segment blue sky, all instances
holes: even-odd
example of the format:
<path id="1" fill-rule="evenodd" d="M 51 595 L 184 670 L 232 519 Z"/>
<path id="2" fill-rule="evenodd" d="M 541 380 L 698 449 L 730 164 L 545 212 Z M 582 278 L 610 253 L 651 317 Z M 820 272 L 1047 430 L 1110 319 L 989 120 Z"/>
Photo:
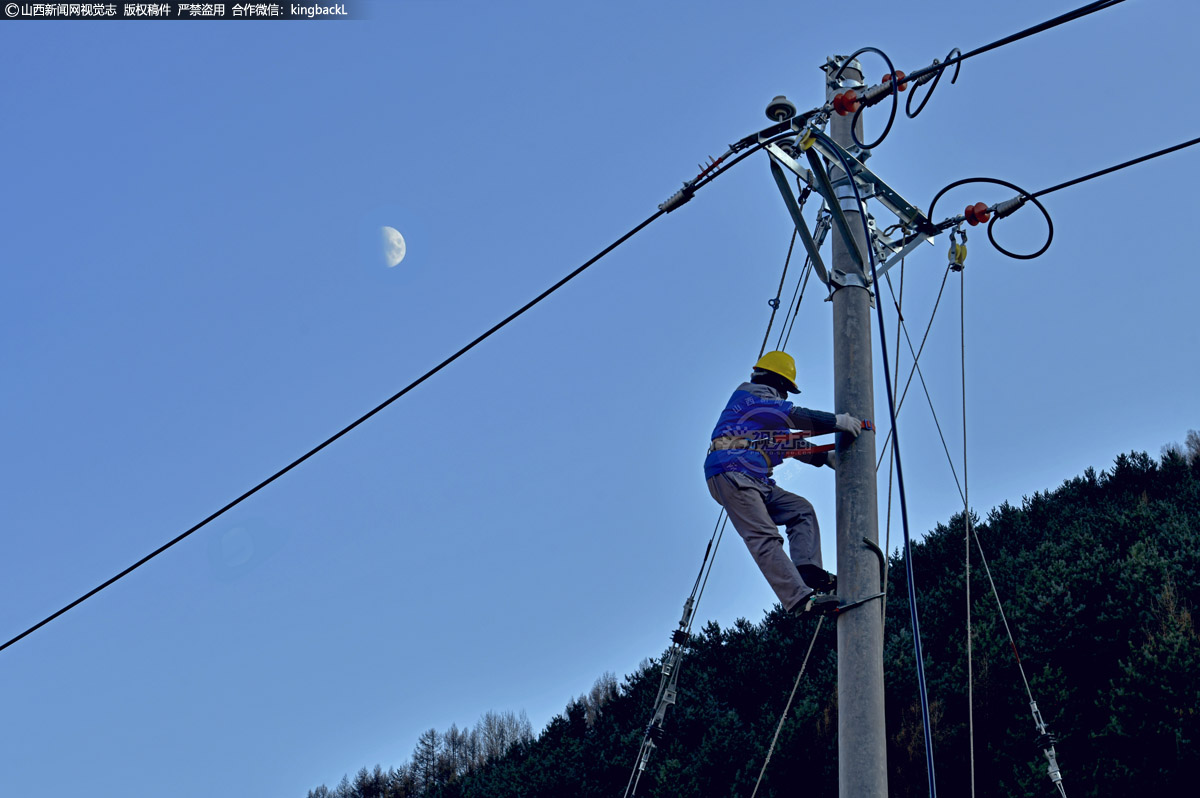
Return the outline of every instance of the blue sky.
<path id="1" fill-rule="evenodd" d="M 54 22 L 0 24 L 2 94 L 0 358 L 0 638 L 12 636 L 170 539 L 383 400 L 641 221 L 706 159 L 765 123 L 764 106 L 781 92 L 805 109 L 821 102 L 824 56 L 873 44 L 909 72 L 957 46 L 967 50 L 1074 7 L 1028 1 L 989 5 L 862 3 L 853 22 L 833 7 L 764 2 L 749 10 L 716 3 L 494 3 L 376 1 L 364 22 L 94 24 Z M 757 354 L 791 229 L 762 157 L 743 163 L 496 336 L 346 438 L 134 574 L 0 655 L 0 793 L 27 796 L 86 782 L 94 795 L 214 794 L 299 796 L 363 765 L 402 763 L 425 728 L 472 725 L 485 710 L 526 710 L 537 729 L 606 670 L 623 676 L 666 647 L 717 515 L 699 468 L 716 415 Z M 1047 488 L 1131 449 L 1153 452 L 1199 427 L 1192 176 L 1200 150 L 1189 150 L 1047 197 L 1057 233 L 1048 254 L 1028 263 L 1002 258 L 975 232 L 966 271 L 967 410 L 972 504 L 979 511 Z M 1189 78 L 1198 13 L 1187 3 L 1137 0 L 969 61 L 916 120 L 900 119 L 870 165 L 919 206 L 950 180 L 984 174 L 1038 189 L 1198 135 L 1200 115 L 1179 93 Z M 911 393 L 900 420 L 912 529 L 922 532 L 962 508 L 927 406 Z M 958 276 L 952 275 L 921 364 L 952 453 L 962 458 Z M 774 598 L 736 537 L 722 544 L 698 620 L 759 619 Z M 833 411 L 830 307 L 811 286 L 791 342 L 806 406 Z M 905 307 L 912 335 L 921 335 L 945 268 L 945 238 L 906 263 Z M 793 467 L 779 479 L 814 502 L 824 525 L 827 564 L 834 565 L 833 472 Z M 380 224 L 403 232 L 410 252 L 397 269 L 385 268 L 377 248 Z M 1002 228 L 1012 247 L 1037 247 L 1040 221 L 1025 210 Z M 966 189 L 947 197 L 945 211 L 1006 192 Z M 887 416 L 880 382 L 875 415 Z"/>

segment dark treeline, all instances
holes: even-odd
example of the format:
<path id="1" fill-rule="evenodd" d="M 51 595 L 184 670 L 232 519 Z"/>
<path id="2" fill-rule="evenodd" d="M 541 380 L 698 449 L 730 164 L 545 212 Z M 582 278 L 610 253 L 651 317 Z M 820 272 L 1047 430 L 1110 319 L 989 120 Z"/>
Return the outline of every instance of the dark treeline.
<path id="1" fill-rule="evenodd" d="M 1200 643 L 1191 614 L 1200 597 L 1200 436 L 1190 433 L 1186 447 L 1167 447 L 1159 461 L 1141 453 L 1123 455 L 1105 472 L 1088 471 L 1057 489 L 997 508 L 976 526 L 1034 697 L 1056 737 L 1068 796 L 1083 798 L 1134 793 L 1184 794 L 1200 761 Z M 621 682 L 605 674 L 589 694 L 572 701 L 536 738 L 526 731 L 506 735 L 500 745 L 482 745 L 483 732 L 426 732 L 408 764 L 392 772 L 364 769 L 335 788 L 310 791 L 309 798 L 556 798 L 563 796 L 618 798 L 624 793 L 660 681 L 657 662 L 651 661 Z M 667 715 L 668 736 L 654 753 L 636 794 L 650 798 L 749 797 L 816 623 L 793 618 L 776 607 L 759 625 L 740 620 L 726 630 L 711 622 L 692 638 L 681 672 L 679 702 Z M 914 567 L 929 687 L 938 787 L 947 795 L 970 795 L 964 518 L 960 514 L 913 546 Z M 976 546 L 971 544 L 971 591 L 975 786 L 976 796 L 1056 796 L 1038 747 L 1028 699 Z M 758 795 L 837 796 L 836 631 L 825 623 Z M 889 793 L 897 797 L 928 795 L 926 771 L 903 560 L 896 554 L 890 563 L 885 644 Z"/>

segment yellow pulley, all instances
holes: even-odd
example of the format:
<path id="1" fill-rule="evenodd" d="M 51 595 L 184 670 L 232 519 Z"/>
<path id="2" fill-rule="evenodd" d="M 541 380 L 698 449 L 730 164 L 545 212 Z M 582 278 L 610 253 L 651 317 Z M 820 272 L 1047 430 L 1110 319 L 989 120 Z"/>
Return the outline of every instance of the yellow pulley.
<path id="1" fill-rule="evenodd" d="M 967 254 L 966 237 L 964 233 L 963 243 L 959 244 L 952 232 L 950 239 L 950 245 L 948 253 L 948 258 L 952 269 L 959 272 L 964 266 Z"/>

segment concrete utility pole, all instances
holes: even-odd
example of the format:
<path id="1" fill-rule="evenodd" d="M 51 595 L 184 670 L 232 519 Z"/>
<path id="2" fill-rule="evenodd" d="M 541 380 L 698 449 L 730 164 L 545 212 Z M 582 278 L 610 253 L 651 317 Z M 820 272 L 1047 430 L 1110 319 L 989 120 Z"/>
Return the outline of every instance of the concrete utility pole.
<path id="1" fill-rule="evenodd" d="M 883 664 L 883 628 L 878 601 L 872 601 L 837 616 L 838 664 L 839 798 L 887 798 L 887 786 Z M 864 430 L 855 440 L 841 434 L 836 475 L 836 503 L 838 594 L 845 603 L 878 593 L 881 589 L 879 559 L 862 541 L 866 538 L 878 545 L 878 520 L 876 466 L 876 433 Z M 832 236 L 832 280 L 844 284 L 833 293 L 833 324 L 836 412 L 847 413 L 857 418 L 874 420 L 872 349 L 872 313 L 869 265 L 860 266 L 836 230 Z M 842 169 L 834 164 L 829 170 L 849 226 L 865 263 L 867 248 L 859 208 Z M 849 88 L 862 89 L 860 64 L 855 60 L 846 67 L 836 84 L 828 82 L 844 59 L 835 59 L 836 63 L 826 67 L 828 100 Z M 851 115 L 833 116 L 830 121 L 830 137 L 844 148 L 852 150 Z"/>

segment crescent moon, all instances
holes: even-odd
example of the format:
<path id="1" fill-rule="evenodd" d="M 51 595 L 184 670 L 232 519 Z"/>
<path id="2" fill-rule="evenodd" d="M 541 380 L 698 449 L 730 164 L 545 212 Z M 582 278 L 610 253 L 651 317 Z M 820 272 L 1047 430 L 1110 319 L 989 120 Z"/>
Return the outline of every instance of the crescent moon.
<path id="1" fill-rule="evenodd" d="M 406 244 L 402 235 L 395 229 L 389 226 L 383 226 L 381 230 L 383 238 L 384 257 L 388 267 L 394 267 L 402 261 L 406 253 Z"/>

